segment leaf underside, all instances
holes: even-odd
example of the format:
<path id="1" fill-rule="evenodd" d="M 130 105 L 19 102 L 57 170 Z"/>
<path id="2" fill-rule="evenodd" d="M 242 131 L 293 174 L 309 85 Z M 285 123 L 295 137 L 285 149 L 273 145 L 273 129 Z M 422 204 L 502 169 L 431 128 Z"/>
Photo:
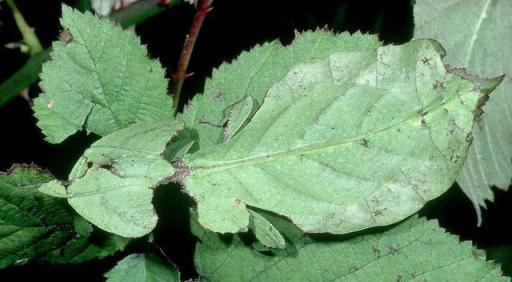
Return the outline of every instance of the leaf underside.
<path id="1" fill-rule="evenodd" d="M 331 53 L 322 58 L 292 67 L 283 80 L 272 85 L 261 106 L 246 126 L 227 142 L 211 146 L 207 144 L 183 160 L 191 174 L 183 180 L 186 190 L 198 202 L 199 222 L 208 229 L 218 232 L 236 232 L 245 228 L 249 222 L 248 206 L 271 211 L 289 218 L 305 232 L 342 234 L 370 227 L 390 224 L 401 220 L 417 211 L 428 201 L 442 194 L 451 186 L 459 172 L 471 141 L 474 114 L 484 93 L 470 80 L 448 72 L 440 58 L 445 53 L 436 42 L 429 40 L 417 40 L 401 46 L 365 48 Z M 216 96 L 209 93 L 201 99 L 217 100 Z M 202 127 L 198 127 L 199 142 L 204 139 Z M 357 35 L 354 42 L 364 41 Z M 208 134 L 217 129 L 212 125 Z"/>
<path id="2" fill-rule="evenodd" d="M 100 19 L 87 12 L 83 14 L 64 5 L 61 23 L 67 34 L 65 42 L 59 41 L 53 43 L 52 61 L 44 64 L 41 76 L 43 93 L 34 100 L 34 111 L 39 125 L 49 143 L 60 143 L 69 136 L 82 129 L 103 136 L 136 122 L 170 120 L 172 116 L 172 101 L 167 94 L 167 82 L 164 71 L 159 62 L 148 58 L 146 49 L 142 46 L 139 39 L 131 32 L 126 32 L 106 19 Z"/>
<path id="3" fill-rule="evenodd" d="M 414 10 L 415 24 L 415 37 L 423 37 L 436 38 L 445 46 L 448 54 L 445 61 L 453 66 L 464 67 L 473 73 L 483 76 L 491 77 L 506 74 L 504 81 L 490 97 L 483 109 L 484 113 L 478 121 L 473 131 L 473 142 L 461 174 L 457 179 L 458 184 L 473 203 L 477 212 L 479 225 L 482 221 L 480 207 L 486 207 L 485 200 L 494 201 L 494 196 L 490 186 L 494 186 L 506 191 L 511 183 L 512 173 L 512 81 L 510 77 L 512 73 L 512 64 L 506 59 L 512 47 L 512 4 L 506 0 L 463 0 L 417 0 Z"/>
<path id="4" fill-rule="evenodd" d="M 291 224 L 279 218 L 271 217 L 273 222 L 283 233 L 287 240 L 287 248 L 283 250 L 276 250 L 260 252 L 246 245 L 247 241 L 236 235 L 229 241 L 212 232 L 197 232 L 201 241 L 196 247 L 195 264 L 200 276 L 208 281 L 355 281 L 486 281 L 510 281 L 502 276 L 499 266 L 485 260 L 485 253 L 472 247 L 470 242 L 459 242 L 458 238 L 445 232 L 436 222 L 414 217 L 392 228 L 376 234 L 365 235 L 343 240 L 334 239 L 326 240 L 316 240 L 304 235 Z"/>

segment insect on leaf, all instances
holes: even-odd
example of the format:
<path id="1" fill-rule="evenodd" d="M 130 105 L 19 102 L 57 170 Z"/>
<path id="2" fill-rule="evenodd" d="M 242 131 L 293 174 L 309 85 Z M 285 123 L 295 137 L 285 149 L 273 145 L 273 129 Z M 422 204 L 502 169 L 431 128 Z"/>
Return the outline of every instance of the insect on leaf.
<path id="1" fill-rule="evenodd" d="M 157 220 L 152 204 L 153 188 L 166 181 L 173 175 L 174 169 L 170 163 L 163 159 L 162 155 L 167 144 L 173 136 L 183 126 L 178 122 L 165 122 L 153 123 L 139 123 L 118 131 L 106 136 L 95 143 L 88 149 L 77 163 L 70 174 L 69 185 L 66 190 L 68 202 L 79 214 L 92 223 L 109 232 L 125 237 L 139 237 L 148 233 L 155 227 Z M 65 189 L 60 183 L 52 182 L 40 188 L 49 191 L 61 191 Z M 57 194 L 61 192 L 52 192 Z"/>
<path id="2" fill-rule="evenodd" d="M 466 68 L 469 72 L 482 76 L 492 77 L 505 74 L 504 81 L 489 98 L 489 100 L 483 108 L 483 113 L 474 127 L 473 140 L 467 159 L 461 174 L 457 179 L 457 183 L 473 203 L 477 213 L 479 225 L 481 221 L 481 207 L 486 207 L 486 200 L 493 201 L 494 196 L 490 186 L 495 186 L 502 190 L 507 190 L 511 183 L 512 173 L 512 65 L 507 59 L 512 46 L 512 4 L 507 0 L 417 0 L 414 10 L 415 24 L 415 37 L 429 37 L 438 39 L 446 48 L 448 52 L 445 62 L 453 66 Z"/>
<path id="3" fill-rule="evenodd" d="M 236 232 L 245 228 L 249 222 L 246 205 L 271 211 L 289 218 L 305 232 L 343 234 L 371 227 L 392 224 L 418 211 L 426 202 L 439 196 L 450 187 L 459 173 L 468 150 L 475 114 L 487 93 L 482 93 L 473 80 L 448 72 L 441 58 L 445 52 L 437 42 L 430 40 L 417 40 L 400 46 L 387 46 L 368 51 L 335 52 L 326 58 L 293 67 L 282 81 L 272 86 L 261 106 L 244 128 L 228 142 L 187 155 L 183 160 L 190 173 L 183 181 L 185 188 L 198 204 L 199 222 L 208 229 L 221 233 Z"/>

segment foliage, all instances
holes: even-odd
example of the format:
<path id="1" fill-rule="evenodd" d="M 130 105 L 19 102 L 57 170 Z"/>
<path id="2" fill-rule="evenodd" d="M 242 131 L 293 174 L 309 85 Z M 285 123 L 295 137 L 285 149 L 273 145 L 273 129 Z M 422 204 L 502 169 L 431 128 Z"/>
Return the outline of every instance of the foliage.
<path id="1" fill-rule="evenodd" d="M 91 222 L 104 230 L 126 237 L 139 237 L 148 233 L 155 227 L 157 218 L 151 204 L 153 188 L 165 182 L 174 172 L 172 165 L 161 157 L 167 143 L 173 135 L 181 126 L 177 123 L 139 123 L 115 132 L 99 140 L 88 149 L 74 167 L 70 175 L 67 188 L 55 181 L 49 183 L 41 188 L 56 194 L 65 195 L 71 205 L 78 213 Z"/>
<path id="2" fill-rule="evenodd" d="M 48 196 L 38 191 L 40 185 L 54 179 L 51 175 L 34 167 L 24 166 L 15 166 L 6 174 L 0 174 L 0 239 L 2 243 L 0 249 L 0 268 L 15 264 L 19 265 L 34 261 L 57 263 L 80 263 L 94 258 L 107 256 L 123 248 L 128 243 L 126 239 L 102 232 L 98 235 L 105 237 L 103 244 L 99 245 L 91 240 L 94 233 L 99 233 L 90 224 L 82 219 L 61 199 Z"/>
<path id="3" fill-rule="evenodd" d="M 184 166 L 191 172 L 183 181 L 187 191 L 198 203 L 199 223 L 216 232 L 236 232 L 248 226 L 249 218 L 246 206 L 269 210 L 288 217 L 304 231 L 316 233 L 323 232 L 342 234 L 374 226 L 386 225 L 401 220 L 415 212 L 427 202 L 445 192 L 454 181 L 462 165 L 469 145 L 474 116 L 480 99 L 485 99 L 486 90 L 480 92 L 474 82 L 446 72 L 440 56 L 441 48 L 436 42 L 419 40 L 400 46 L 389 46 L 360 51 L 336 52 L 317 60 L 292 67 L 284 79 L 270 87 L 261 106 L 238 135 L 221 144 L 199 150 L 183 159 Z M 211 105 L 219 97 L 206 92 L 204 102 Z M 197 119 L 215 127 L 207 117 L 201 116 Z M 352 38 L 346 34 L 344 42 L 352 43 Z M 204 139 L 202 133 L 198 129 L 198 140 Z M 372 40 L 362 35 L 363 42 Z"/>
<path id="4" fill-rule="evenodd" d="M 470 72 L 483 76 L 494 76 L 506 74 L 505 80 L 496 90 L 483 108 L 484 112 L 474 129 L 473 137 L 473 143 L 463 170 L 457 180 L 458 184 L 471 200 L 477 212 L 479 225 L 482 221 L 480 207 L 486 207 L 485 200 L 495 200 L 490 186 L 495 186 L 503 190 L 507 190 L 511 183 L 512 173 L 512 130 L 511 107 L 512 81 L 509 76 L 512 75 L 512 65 L 504 59 L 512 48 L 512 20 L 509 15 L 512 11 L 512 6 L 509 1 L 503 0 L 469 1 L 452 0 L 448 1 L 440 0 L 418 0 L 415 7 L 415 19 L 416 25 L 415 36 L 436 38 L 447 48 L 448 54 L 445 61 L 455 67 L 466 67 Z M 456 33 L 458 38 L 453 38 Z"/>
<path id="5" fill-rule="evenodd" d="M 469 30 L 470 44 L 461 63 L 449 55 L 455 46 L 449 46 L 447 59 L 458 67 L 469 66 L 469 70 L 445 65 L 443 46 L 433 39 L 416 39 L 402 45 L 382 46 L 376 37 L 358 32 L 336 34 L 323 30 L 299 33 L 287 47 L 276 41 L 258 46 L 214 70 L 202 94 L 196 96 L 177 117 L 160 63 L 148 57 L 147 51 L 135 35 L 104 19 L 63 6 L 61 41 L 53 42 L 52 60 L 44 64 L 41 75 L 43 92 L 33 103 L 34 114 L 47 141 L 58 144 L 81 129 L 99 138 L 84 152 L 64 181 L 32 167 L 17 166 L 0 178 L 0 268 L 31 261 L 50 263 L 78 263 L 107 256 L 134 242 L 144 246 L 123 259 L 104 276 L 110 281 L 180 281 L 180 273 L 154 241 L 153 231 L 159 220 L 152 203 L 155 189 L 172 189 L 164 184 L 175 183 L 196 202 L 190 222 L 193 234 L 199 239 L 194 259 L 198 273 L 207 281 L 288 280 L 314 281 L 323 280 L 360 281 L 416 280 L 435 281 L 507 281 L 496 264 L 485 260 L 485 253 L 447 233 L 436 222 L 413 215 L 427 203 L 444 193 L 457 179 L 476 204 L 484 201 L 473 193 L 498 181 L 484 179 L 483 186 L 463 186 L 481 148 L 481 132 L 497 130 L 490 114 L 479 115 L 504 99 L 491 93 L 502 81 L 501 70 L 480 68 L 484 55 L 473 46 L 481 41 L 479 29 L 486 27 L 486 14 L 497 11 L 490 0 L 480 14 L 475 29 Z M 433 15 L 418 2 L 417 21 Z M 492 156 L 499 153 L 509 162 L 505 147 L 487 152 Z M 430 32 L 426 23 L 418 27 L 417 33 Z M 164 199 L 172 206 L 174 199 Z"/>
<path id="6" fill-rule="evenodd" d="M 172 113 L 172 100 L 166 95 L 167 81 L 164 77 L 164 71 L 158 62 L 148 59 L 146 49 L 141 46 L 139 40 L 133 33 L 123 32 L 121 28 L 113 25 L 107 19 L 99 20 L 89 13 L 83 14 L 64 5 L 61 23 L 69 34 L 67 40 L 54 42 L 53 47 L 52 60 L 44 65 L 41 76 L 44 93 L 34 101 L 35 116 L 39 119 L 38 125 L 46 136 L 46 140 L 52 143 L 59 143 L 77 131 L 83 129 L 104 136 L 136 122 L 168 120 Z"/>
<path id="7" fill-rule="evenodd" d="M 151 254 L 132 254 L 122 260 L 111 270 L 104 275 L 108 278 L 106 282 L 153 282 L 164 281 L 168 282 L 175 281 L 179 281 L 179 275 L 175 269 L 167 265 L 168 263 L 165 262 Z"/>
<path id="8" fill-rule="evenodd" d="M 289 223 L 269 215 L 280 229 L 285 230 L 288 246 L 285 250 L 258 251 L 255 247 L 246 244 L 240 234 L 228 240 L 224 240 L 218 234 L 197 230 L 201 242 L 197 246 L 195 261 L 200 275 L 208 281 L 268 281 L 272 280 L 291 281 L 447 281 L 447 276 L 452 281 L 509 281 L 500 275 L 499 266 L 485 262 L 485 254 L 473 248 L 469 242 L 459 242 L 455 236 L 446 233 L 433 221 L 428 221 L 414 217 L 387 230 L 374 234 L 343 240 L 336 239 L 332 240 L 317 239 L 306 236 Z"/>

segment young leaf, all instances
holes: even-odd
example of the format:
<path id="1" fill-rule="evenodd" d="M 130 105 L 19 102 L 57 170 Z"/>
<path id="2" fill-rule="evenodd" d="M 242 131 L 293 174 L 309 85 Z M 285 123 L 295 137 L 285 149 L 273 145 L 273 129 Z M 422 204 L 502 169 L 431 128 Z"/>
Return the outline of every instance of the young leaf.
<path id="1" fill-rule="evenodd" d="M 336 35 L 329 32 L 319 31 L 298 34 L 296 39 L 290 45 L 285 47 L 276 41 L 256 47 L 249 52 L 243 52 L 232 64 L 224 64 L 212 72 L 212 79 L 206 81 L 204 94 L 195 96 L 179 117 L 184 121 L 186 128 L 191 129 L 196 133 L 195 140 L 198 146 L 203 150 L 212 149 L 215 144 L 223 143 L 225 131 L 220 125 L 225 117 L 225 109 L 239 101 L 245 96 L 250 96 L 256 109 L 261 105 L 268 90 L 272 85 L 283 79 L 290 69 L 295 65 L 312 61 L 326 57 L 335 52 L 369 51 L 374 50 L 380 45 L 376 36 L 357 33 L 351 35 L 347 33 Z"/>
<path id="2" fill-rule="evenodd" d="M 83 129 L 104 136 L 136 122 L 171 120 L 173 111 L 171 98 L 167 96 L 167 81 L 164 77 L 165 73 L 158 61 L 148 59 L 146 48 L 140 45 L 140 40 L 132 33 L 123 30 L 106 19 L 100 19 L 87 12 L 83 14 L 64 5 L 61 22 L 67 36 L 64 42 L 58 41 L 53 44 L 52 60 L 44 65 L 41 77 L 44 91 L 34 102 L 35 115 L 38 119 L 38 125 L 46 136 L 46 140 L 52 143 L 59 143 L 77 131 Z"/>
<path id="3" fill-rule="evenodd" d="M 115 267 L 105 274 L 108 282 L 165 282 L 180 281 L 179 274 L 174 266 L 150 254 L 133 254 L 126 257 L 118 263 Z"/>
<path id="4" fill-rule="evenodd" d="M 396 226 L 379 233 L 355 237 L 343 240 L 316 240 L 303 235 L 290 224 L 281 219 L 273 218 L 273 222 L 282 230 L 287 230 L 284 234 L 288 241 L 286 249 L 262 253 L 248 247 L 237 234 L 232 240 L 224 240 L 217 234 L 210 232 L 203 232 L 199 237 L 201 241 L 196 248 L 195 263 L 200 276 L 208 281 L 366 281 L 471 281 L 510 281 L 502 276 L 499 266 L 485 260 L 485 253 L 472 247 L 470 242 L 460 242 L 456 236 L 448 234 L 438 226 L 437 222 L 414 217 Z"/>
<path id="5" fill-rule="evenodd" d="M 69 203 L 77 212 L 92 223 L 109 232 L 126 237 L 139 237 L 148 233 L 155 227 L 157 220 L 152 204 L 153 188 L 173 175 L 174 169 L 170 163 L 163 159 L 162 154 L 166 146 L 177 130 L 181 129 L 182 124 L 175 122 L 165 122 L 139 123 L 117 131 L 99 140 L 88 149 L 74 167 L 70 175 L 70 183 L 66 191 Z M 65 190 L 62 185 L 55 181 L 45 185 L 41 189 L 54 191 Z"/>
<path id="6" fill-rule="evenodd" d="M 63 199 L 53 198 L 38 192 L 38 187 L 54 177 L 35 168 L 22 166 L 16 166 L 7 174 L 0 174 L 0 221 L 0 268 L 15 264 L 23 264 L 33 261 L 55 263 L 77 263 L 109 255 L 123 248 L 129 242 L 125 239 L 107 234 L 97 234 L 105 238 L 106 244 L 91 241 L 88 234 L 81 234 L 76 231 L 77 216 Z"/>
<path id="7" fill-rule="evenodd" d="M 246 205 L 271 211 L 289 218 L 306 232 L 325 232 L 342 234 L 370 227 L 394 223 L 416 212 L 428 201 L 442 194 L 451 186 L 459 172 L 469 146 L 475 111 L 485 96 L 472 81 L 446 71 L 440 55 L 443 51 L 436 42 L 429 40 L 417 40 L 401 46 L 386 46 L 371 51 L 334 53 L 326 59 L 299 65 L 292 69 L 285 79 L 271 88 L 263 104 L 250 121 L 236 136 L 226 143 L 215 146 L 213 151 L 207 148 L 185 157 L 183 161 L 190 174 L 182 181 L 188 192 L 198 202 L 199 222 L 208 229 L 218 232 L 236 232 L 246 227 L 248 220 Z"/>
<path id="8" fill-rule="evenodd" d="M 459 185 L 473 203 L 477 212 L 479 225 L 481 221 L 481 212 L 480 207 L 486 207 L 485 200 L 493 201 L 494 196 L 489 186 L 495 186 L 505 191 L 511 185 L 512 171 L 512 88 L 512 64 L 506 59 L 512 47 L 512 6 L 509 0 L 473 0 L 469 1 L 453 0 L 417 0 L 414 10 L 415 22 L 415 37 L 429 37 L 437 39 L 447 48 L 448 54 L 445 62 L 455 66 L 467 68 L 470 72 L 484 76 L 494 76 L 506 74 L 505 80 L 490 97 L 484 108 L 484 113 L 478 120 L 473 132 L 473 142 L 461 175 L 456 179 Z"/>

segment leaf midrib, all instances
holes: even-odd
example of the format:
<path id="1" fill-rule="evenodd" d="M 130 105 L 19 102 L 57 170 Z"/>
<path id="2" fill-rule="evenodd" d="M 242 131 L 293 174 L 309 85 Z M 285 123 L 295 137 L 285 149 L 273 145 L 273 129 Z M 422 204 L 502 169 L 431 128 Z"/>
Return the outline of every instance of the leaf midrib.
<path id="1" fill-rule="evenodd" d="M 333 147 L 351 144 L 364 138 L 372 136 L 391 129 L 402 124 L 421 119 L 431 115 L 441 109 L 441 107 L 453 101 L 453 100 L 460 95 L 453 95 L 444 102 L 435 105 L 421 112 L 428 114 L 424 115 L 418 114 L 417 112 L 399 122 L 380 129 L 375 130 L 368 133 L 347 139 L 339 140 L 334 140 L 313 144 L 291 149 L 286 151 L 277 152 L 264 155 L 225 161 L 211 161 L 199 159 L 193 160 L 190 161 L 190 170 L 213 170 L 220 171 L 246 165 L 246 166 L 253 165 L 287 157 L 312 153 Z M 431 130 L 428 127 L 427 130 Z"/>
<path id="2" fill-rule="evenodd" d="M 469 45 L 468 52 L 465 59 L 465 65 L 469 67 L 469 62 L 471 58 L 474 48 L 475 43 L 478 37 L 479 32 L 480 32 L 483 21 L 487 18 L 487 11 L 489 10 L 490 4 L 493 0 L 487 0 L 475 26 L 475 28 L 471 38 L 469 42 Z"/>

